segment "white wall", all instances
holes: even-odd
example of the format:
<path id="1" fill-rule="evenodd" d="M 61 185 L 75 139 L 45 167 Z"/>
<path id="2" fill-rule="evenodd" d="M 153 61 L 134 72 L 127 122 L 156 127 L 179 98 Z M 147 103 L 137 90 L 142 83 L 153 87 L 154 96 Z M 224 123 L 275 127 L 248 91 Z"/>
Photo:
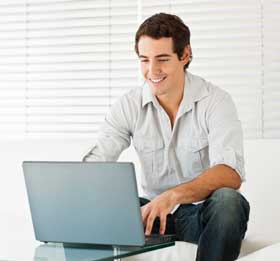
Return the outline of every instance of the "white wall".
<path id="1" fill-rule="evenodd" d="M 242 186 L 242 191 L 249 201 L 251 206 L 251 211 L 248 234 L 253 236 L 256 241 L 263 241 L 267 240 L 273 242 L 280 241 L 280 226 L 279 222 L 280 218 L 280 206 L 279 202 L 280 196 L 279 192 L 280 188 L 280 139 L 274 140 L 249 140 L 245 142 L 245 157 L 246 163 L 247 181 Z"/>

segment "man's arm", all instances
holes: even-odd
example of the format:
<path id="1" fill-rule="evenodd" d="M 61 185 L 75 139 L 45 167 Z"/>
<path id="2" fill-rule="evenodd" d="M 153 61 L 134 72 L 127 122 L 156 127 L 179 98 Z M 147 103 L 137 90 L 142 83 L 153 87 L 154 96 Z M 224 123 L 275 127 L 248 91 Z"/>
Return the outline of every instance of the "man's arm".
<path id="1" fill-rule="evenodd" d="M 227 187 L 235 189 L 239 189 L 241 185 L 241 181 L 240 177 L 237 172 L 233 169 L 223 164 L 220 164 L 208 169 L 195 179 L 189 182 L 176 187 L 172 189 L 173 191 L 174 201 L 178 204 L 186 204 L 195 202 L 203 200 L 216 190 L 223 187 Z"/>
<path id="2" fill-rule="evenodd" d="M 145 235 L 150 235 L 154 221 L 157 216 L 160 217 L 160 233 L 164 235 L 166 224 L 166 217 L 172 210 L 176 205 L 181 204 L 186 204 L 195 202 L 200 201 L 205 199 L 212 193 L 216 190 L 223 187 L 227 187 L 235 189 L 239 188 L 241 184 L 241 180 L 239 174 L 235 170 L 231 168 L 226 165 L 221 164 L 215 166 L 208 169 L 195 179 L 189 182 L 184 183 L 166 191 L 154 199 L 148 204 L 142 207 L 142 216 L 143 222 L 146 226 Z"/>
<path id="3" fill-rule="evenodd" d="M 116 101 L 107 114 L 104 122 L 100 129 L 99 134 L 92 149 L 84 156 L 83 161 L 116 161 L 123 150 L 125 150 L 130 144 L 131 131 L 135 112 L 131 109 L 131 105 L 129 103 L 129 99 L 125 96 L 123 96 Z"/>

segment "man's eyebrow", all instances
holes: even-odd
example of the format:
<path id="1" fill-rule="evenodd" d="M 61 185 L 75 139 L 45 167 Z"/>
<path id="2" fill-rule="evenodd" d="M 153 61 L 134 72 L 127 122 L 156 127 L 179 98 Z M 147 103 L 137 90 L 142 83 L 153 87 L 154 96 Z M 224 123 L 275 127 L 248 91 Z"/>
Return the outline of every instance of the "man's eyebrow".
<path id="1" fill-rule="evenodd" d="M 171 55 L 167 54 L 161 54 L 154 57 L 157 57 L 155 58 L 167 57 L 171 57 Z"/>
<path id="2" fill-rule="evenodd" d="M 167 57 L 171 57 L 171 55 L 167 54 L 161 54 L 154 56 L 157 58 Z M 148 58 L 148 57 L 143 55 L 139 55 L 139 58 Z"/>

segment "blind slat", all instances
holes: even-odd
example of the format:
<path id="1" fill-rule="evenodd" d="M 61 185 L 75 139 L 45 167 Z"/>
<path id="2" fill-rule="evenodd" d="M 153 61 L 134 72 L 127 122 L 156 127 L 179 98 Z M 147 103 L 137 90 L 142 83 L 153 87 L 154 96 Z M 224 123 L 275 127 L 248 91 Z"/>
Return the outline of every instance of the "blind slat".
<path id="1" fill-rule="evenodd" d="M 189 70 L 220 86 L 231 94 L 236 104 L 246 137 L 280 137 L 279 75 L 280 63 L 280 51 L 279 47 L 280 33 L 278 25 L 280 21 L 279 14 L 280 4 L 276 1 L 229 1 L 183 0 L 171 1 L 167 0 L 133 1 L 125 0 L 121 1 L 59 0 L 41 0 L 7 1 L 0 2 L 0 114 L 1 136 L 50 137 L 90 137 L 96 135 L 105 114 L 114 101 L 123 93 L 142 84 L 144 80 L 138 76 L 139 62 L 134 50 L 134 36 L 139 18 L 142 22 L 146 17 L 160 11 L 170 12 L 179 15 L 191 29 L 191 41 L 194 58 Z"/>

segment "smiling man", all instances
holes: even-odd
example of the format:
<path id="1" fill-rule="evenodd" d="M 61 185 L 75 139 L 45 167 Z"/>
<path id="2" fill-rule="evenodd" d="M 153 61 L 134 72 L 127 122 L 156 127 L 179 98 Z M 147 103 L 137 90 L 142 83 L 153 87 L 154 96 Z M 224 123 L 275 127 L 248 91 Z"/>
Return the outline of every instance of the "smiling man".
<path id="1" fill-rule="evenodd" d="M 177 239 L 198 244 L 197 256 L 196 260 L 219 261 L 235 260 L 239 254 L 242 240 L 246 232 L 250 209 L 249 204 L 238 190 L 244 178 L 244 167 L 242 130 L 235 106 L 230 95 L 226 92 L 200 77 L 192 74 L 187 70 L 192 59 L 192 52 L 190 44 L 190 33 L 188 27 L 175 15 L 160 13 L 149 18 L 140 25 L 135 38 L 135 50 L 140 60 L 142 73 L 145 80 L 144 86 L 133 89 L 118 100 L 107 115 L 99 136 L 94 146 L 83 160 L 90 161 L 116 161 L 121 152 L 129 146 L 132 138 L 142 166 L 141 184 L 146 198 L 141 198 L 142 216 L 146 234 L 175 232 Z"/>

